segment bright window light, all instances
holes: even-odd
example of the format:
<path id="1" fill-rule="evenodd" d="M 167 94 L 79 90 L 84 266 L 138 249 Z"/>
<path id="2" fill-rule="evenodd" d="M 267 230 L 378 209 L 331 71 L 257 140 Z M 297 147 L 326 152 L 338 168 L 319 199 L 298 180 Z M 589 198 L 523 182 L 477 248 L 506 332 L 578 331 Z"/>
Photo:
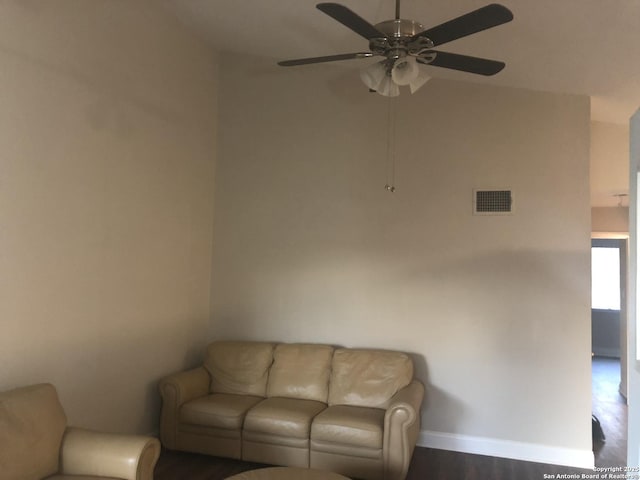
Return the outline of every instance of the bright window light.
<path id="1" fill-rule="evenodd" d="M 600 247 L 592 247 L 592 309 L 616 310 L 620 310 L 620 254 L 618 248 Z"/>

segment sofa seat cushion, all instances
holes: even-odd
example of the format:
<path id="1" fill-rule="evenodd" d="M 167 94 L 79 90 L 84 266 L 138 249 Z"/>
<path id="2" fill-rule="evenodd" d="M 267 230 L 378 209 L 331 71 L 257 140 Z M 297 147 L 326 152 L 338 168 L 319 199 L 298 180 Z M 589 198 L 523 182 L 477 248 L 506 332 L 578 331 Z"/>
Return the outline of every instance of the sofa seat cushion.
<path id="1" fill-rule="evenodd" d="M 248 412 L 245 420 L 244 431 L 285 437 L 290 437 L 308 440 L 313 419 L 326 408 L 326 404 L 317 401 L 277 397 L 273 397 L 263 401 Z"/>
<path id="2" fill-rule="evenodd" d="M 323 442 L 375 449 L 381 449 L 383 445 L 383 436 L 385 411 L 381 409 L 364 407 L 337 405 L 329 407 L 314 418 L 311 431 L 311 440 L 317 442 Z"/>
<path id="3" fill-rule="evenodd" d="M 188 402 L 183 405 L 180 410 L 180 421 L 189 424 L 232 430 L 239 430 L 242 428 L 246 413 L 253 407 L 262 401 L 262 397 L 257 396 L 226 394 L 214 394 L 198 398 Z"/>

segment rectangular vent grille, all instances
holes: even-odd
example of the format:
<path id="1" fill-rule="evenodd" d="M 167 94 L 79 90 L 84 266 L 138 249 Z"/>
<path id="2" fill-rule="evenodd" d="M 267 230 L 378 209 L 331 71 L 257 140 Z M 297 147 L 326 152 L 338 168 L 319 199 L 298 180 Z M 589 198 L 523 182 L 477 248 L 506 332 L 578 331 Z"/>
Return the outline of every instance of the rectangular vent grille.
<path id="1" fill-rule="evenodd" d="M 498 190 L 474 190 L 474 213 L 481 215 L 503 215 L 512 213 L 513 201 L 512 191 L 507 189 L 502 189 Z"/>

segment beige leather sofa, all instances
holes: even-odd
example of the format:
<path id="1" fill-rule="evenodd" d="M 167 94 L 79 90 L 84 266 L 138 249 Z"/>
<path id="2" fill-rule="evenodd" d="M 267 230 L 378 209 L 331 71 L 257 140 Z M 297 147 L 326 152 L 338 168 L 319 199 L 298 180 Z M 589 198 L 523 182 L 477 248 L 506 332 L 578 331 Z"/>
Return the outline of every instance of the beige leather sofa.
<path id="1" fill-rule="evenodd" d="M 161 441 L 166 448 L 241 459 L 254 462 L 326 470 L 366 480 L 397 480 L 405 478 L 420 428 L 420 409 L 424 394 L 424 386 L 413 378 L 413 362 L 407 354 L 391 351 L 338 348 L 315 344 L 278 344 L 258 342 L 217 342 L 209 345 L 203 366 L 166 377 L 159 383 L 163 404 L 161 414 Z"/>
<path id="2" fill-rule="evenodd" d="M 67 427 L 67 420 L 53 384 L 39 384 L 0 393 L 0 477 L 4 480 L 114 480 L 152 480 L 154 467 L 160 453 L 160 443 L 156 438 L 142 436 L 107 434 Z"/>

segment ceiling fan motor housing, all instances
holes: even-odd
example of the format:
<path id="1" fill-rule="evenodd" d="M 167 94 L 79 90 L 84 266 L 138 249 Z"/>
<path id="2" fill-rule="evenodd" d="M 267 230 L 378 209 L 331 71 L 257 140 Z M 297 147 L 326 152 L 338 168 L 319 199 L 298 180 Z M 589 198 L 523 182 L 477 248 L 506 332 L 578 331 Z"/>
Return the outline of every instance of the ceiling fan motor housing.
<path id="1" fill-rule="evenodd" d="M 412 20 L 398 19 L 384 21 L 375 25 L 375 28 L 390 38 L 394 38 L 411 37 L 424 31 L 425 27 L 418 22 Z"/>
<path id="2" fill-rule="evenodd" d="M 375 25 L 376 29 L 385 35 L 385 37 L 375 38 L 370 39 L 370 50 L 377 55 L 383 55 L 390 59 L 395 59 L 400 58 L 408 54 L 417 55 L 424 51 L 434 47 L 433 42 L 429 39 L 423 36 L 413 37 L 425 30 L 424 26 L 418 22 L 412 20 L 400 19 L 395 19 L 381 22 Z"/>

